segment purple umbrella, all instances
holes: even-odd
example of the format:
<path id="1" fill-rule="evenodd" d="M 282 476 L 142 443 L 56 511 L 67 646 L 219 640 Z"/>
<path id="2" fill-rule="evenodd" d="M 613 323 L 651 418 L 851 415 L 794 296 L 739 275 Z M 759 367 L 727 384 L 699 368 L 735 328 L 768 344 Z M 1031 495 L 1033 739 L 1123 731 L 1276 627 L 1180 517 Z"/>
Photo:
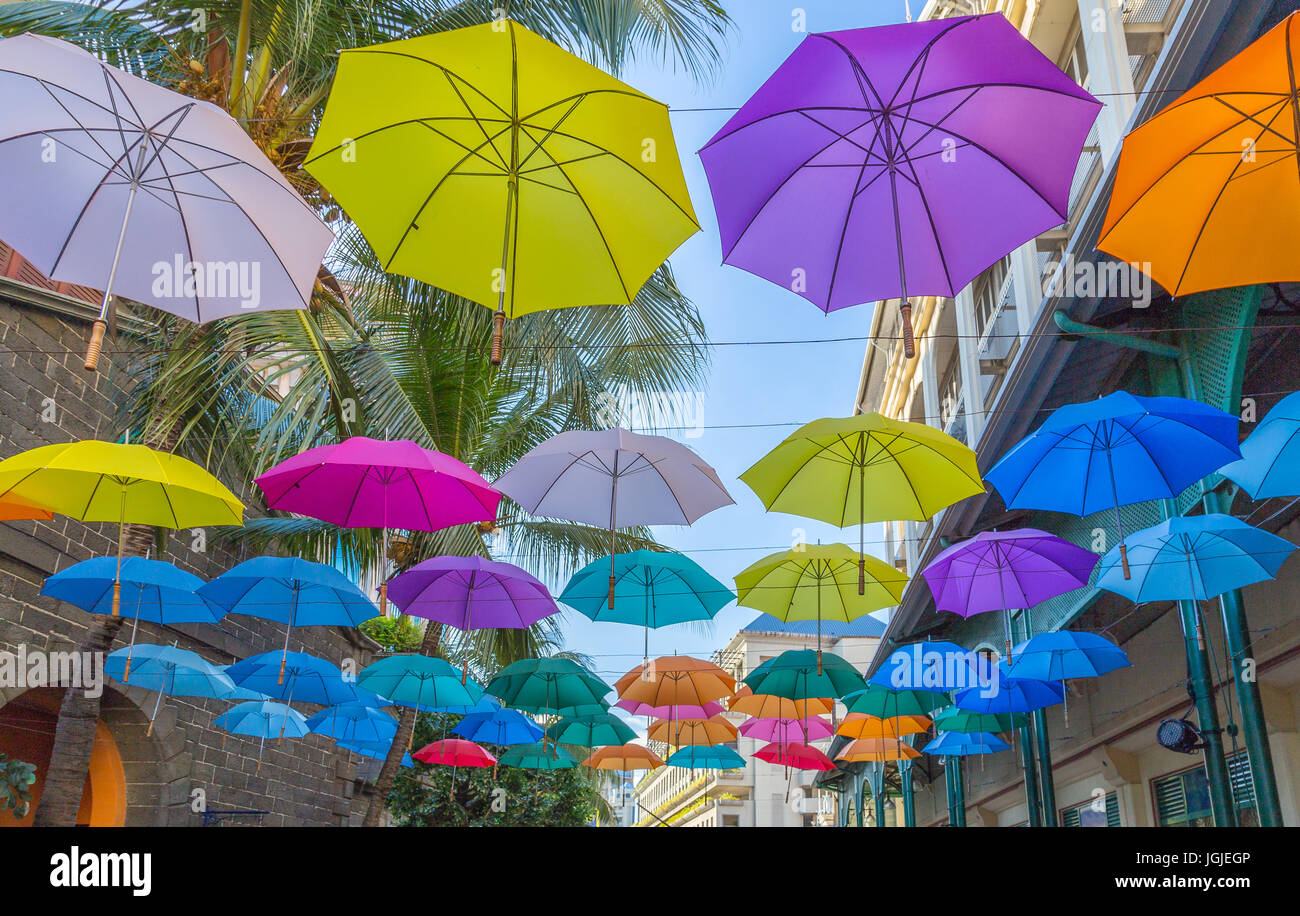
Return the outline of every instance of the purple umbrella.
<path id="1" fill-rule="evenodd" d="M 922 572 L 934 596 L 937 610 L 953 612 L 963 617 L 996 610 L 1003 610 L 1007 633 L 1007 654 L 1009 659 L 1011 646 L 1009 612 L 1011 608 L 1028 608 L 1061 594 L 1087 585 L 1092 572 L 1100 558 L 1092 552 L 1038 529 L 1024 528 L 1000 532 L 982 532 L 941 552 Z"/>
<path id="2" fill-rule="evenodd" d="M 578 430 L 559 433 L 533 448 L 493 484 L 531 514 L 609 528 L 611 549 L 608 606 L 614 608 L 615 529 L 647 525 L 689 525 L 704 514 L 734 502 L 713 468 L 688 447 L 665 437 L 637 434 L 618 428 L 597 431 Z"/>
<path id="3" fill-rule="evenodd" d="M 387 532 L 389 528 L 432 531 L 459 524 L 493 520 L 501 497 L 477 472 L 451 456 L 424 448 L 408 440 L 387 441 L 354 436 L 341 443 L 309 449 L 274 466 L 255 480 L 271 508 L 303 514 L 340 526 L 384 529 L 381 576 L 387 573 Z M 387 582 L 380 585 L 380 614 L 386 613 Z"/>
<path id="4" fill-rule="evenodd" d="M 806 744 L 831 737 L 835 734 L 835 729 L 825 718 L 815 716 L 807 719 L 775 718 L 762 719 L 750 718 L 739 727 L 740 734 L 760 741 L 787 744 L 793 742 Z"/>
<path id="5" fill-rule="evenodd" d="M 1000 13 L 810 35 L 700 152 L 714 198 L 725 261 L 794 291 L 827 312 L 869 301 L 898 298 L 902 301 L 905 355 L 914 356 L 908 294 L 953 296 L 993 262 L 1039 234 L 1066 221 L 1070 186 L 1084 141 L 1101 105 L 1030 44 Z"/>

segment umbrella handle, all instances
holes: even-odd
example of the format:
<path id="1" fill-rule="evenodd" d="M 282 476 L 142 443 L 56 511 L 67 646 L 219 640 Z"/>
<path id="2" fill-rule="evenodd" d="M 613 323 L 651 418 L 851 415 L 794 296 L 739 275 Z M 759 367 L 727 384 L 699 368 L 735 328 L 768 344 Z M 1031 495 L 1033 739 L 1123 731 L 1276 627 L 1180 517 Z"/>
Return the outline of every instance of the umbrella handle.
<path id="1" fill-rule="evenodd" d="M 125 662 L 124 673 L 122 681 L 125 684 L 129 682 L 129 677 L 132 661 L 131 650 L 129 650 L 128 655 Z"/>
<path id="2" fill-rule="evenodd" d="M 121 586 L 120 581 L 115 581 L 113 586 L 112 601 L 112 612 L 111 616 L 116 617 L 120 616 L 121 592 Z"/>
<path id="3" fill-rule="evenodd" d="M 608 609 L 612 610 L 615 605 L 615 592 L 616 578 L 612 573 L 609 578 L 608 597 Z"/>
<path id="4" fill-rule="evenodd" d="M 866 581 L 865 572 L 865 558 L 860 555 L 859 563 L 858 590 L 858 594 L 861 596 L 865 594 L 865 585 Z"/>
<path id="5" fill-rule="evenodd" d="M 1127 555 L 1126 545 L 1121 541 L 1120 548 L 1120 554 L 1124 580 L 1131 580 L 1131 574 L 1130 567 Z"/>
<path id="6" fill-rule="evenodd" d="M 905 301 L 900 308 L 902 323 L 903 345 L 905 358 L 910 359 L 915 358 L 915 346 L 911 314 L 912 308 L 909 301 Z"/>
<path id="7" fill-rule="evenodd" d="M 96 372 L 100 356 L 107 325 L 106 321 L 101 318 L 94 321 L 83 364 L 84 369 L 89 372 Z"/>
<path id="8" fill-rule="evenodd" d="M 498 366 L 502 363 L 503 341 L 503 330 L 505 318 L 504 312 L 499 309 L 493 315 L 493 328 L 490 353 L 490 365 Z"/>
<path id="9" fill-rule="evenodd" d="M 386 616 L 387 606 L 387 580 L 381 583 L 379 590 L 379 611 L 381 617 Z"/>

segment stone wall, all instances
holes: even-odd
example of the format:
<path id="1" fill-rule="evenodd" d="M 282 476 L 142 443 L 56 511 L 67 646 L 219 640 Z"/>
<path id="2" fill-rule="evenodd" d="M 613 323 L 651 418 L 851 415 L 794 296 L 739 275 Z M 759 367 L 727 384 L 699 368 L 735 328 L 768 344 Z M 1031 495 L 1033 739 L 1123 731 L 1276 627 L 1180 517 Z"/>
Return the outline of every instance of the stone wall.
<path id="1" fill-rule="evenodd" d="M 316 735 L 267 743 L 259 761 L 258 741 L 228 734 L 210 724 L 229 704 L 225 702 L 165 697 L 151 732 L 147 733 L 157 694 L 111 682 L 104 695 L 102 720 L 112 730 L 127 775 L 127 825 L 198 825 L 202 819 L 190 806 L 200 789 L 209 808 L 267 811 L 266 825 L 338 825 L 358 822 L 363 809 L 356 779 L 372 762 L 336 748 L 330 740 Z M 99 374 L 86 373 L 80 364 L 93 307 L 75 298 L 7 283 L 0 290 L 0 459 L 40 445 L 90 438 L 118 439 L 113 422 L 117 376 L 107 353 Z M 115 553 L 116 525 L 88 525 L 56 515 L 52 522 L 0 522 L 0 651 L 77 649 L 91 614 L 38 593 L 46 576 L 84 559 Z M 218 625 L 139 626 L 138 642 L 174 643 L 220 665 L 283 646 L 283 625 L 231 614 Z M 370 661 L 373 644 L 352 629 L 311 627 L 294 629 L 289 647 L 338 662 L 354 658 L 359 669 Z M 194 552 L 189 531 L 169 535 L 164 552 L 154 555 L 208 579 L 244 558 L 207 544 L 206 552 Z M 0 689 L 0 709 L 24 691 Z M 129 623 L 121 630 L 120 645 L 130 639 Z M 295 704 L 307 716 L 319 707 Z"/>

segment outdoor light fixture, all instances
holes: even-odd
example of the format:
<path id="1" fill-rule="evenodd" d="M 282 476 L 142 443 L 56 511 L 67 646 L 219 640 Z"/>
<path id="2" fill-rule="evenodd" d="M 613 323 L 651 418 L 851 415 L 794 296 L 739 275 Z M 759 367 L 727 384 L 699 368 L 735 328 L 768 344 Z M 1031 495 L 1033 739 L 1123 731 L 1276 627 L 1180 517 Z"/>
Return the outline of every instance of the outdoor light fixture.
<path id="1" fill-rule="evenodd" d="M 1162 720 L 1157 729 L 1157 740 L 1165 748 L 1181 753 L 1193 753 L 1206 747 L 1199 731 L 1190 721 L 1180 718 L 1170 718 Z"/>

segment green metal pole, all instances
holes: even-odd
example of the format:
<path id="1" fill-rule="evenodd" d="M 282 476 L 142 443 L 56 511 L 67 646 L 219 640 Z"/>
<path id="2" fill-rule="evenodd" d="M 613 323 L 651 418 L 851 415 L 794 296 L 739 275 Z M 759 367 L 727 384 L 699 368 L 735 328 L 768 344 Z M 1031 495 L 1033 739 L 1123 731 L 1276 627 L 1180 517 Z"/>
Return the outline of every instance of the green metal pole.
<path id="1" fill-rule="evenodd" d="M 1184 639 L 1189 676 L 1189 685 L 1197 714 L 1198 726 L 1205 744 L 1204 759 L 1215 826 L 1235 826 L 1230 779 L 1223 752 L 1222 735 L 1212 689 L 1212 675 L 1207 655 L 1204 633 L 1200 623 L 1196 601 L 1180 600 L 1178 604 Z"/>
<path id="2" fill-rule="evenodd" d="M 949 820 L 949 826 L 959 826 L 956 811 L 956 799 L 954 782 L 952 774 L 952 758 L 948 756 L 945 760 L 945 782 L 947 793 L 948 812 Z"/>
<path id="3" fill-rule="evenodd" d="M 955 809 L 957 817 L 957 826 L 967 827 L 966 819 L 962 765 L 963 757 L 950 757 L 951 774 L 954 784 L 955 801 L 956 805 Z"/>
<path id="4" fill-rule="evenodd" d="M 855 808 L 856 826 L 861 827 L 865 826 L 864 798 L 865 782 L 865 775 L 861 773 L 856 773 L 854 777 Z"/>
<path id="5" fill-rule="evenodd" d="M 1041 815 L 1034 748 L 1032 737 L 1028 723 L 1019 728 L 1028 814 L 1027 818 L 1028 826 L 1037 827 L 1043 826 Z"/>
<path id="6" fill-rule="evenodd" d="M 1235 688 L 1241 715 L 1242 734 L 1246 745 L 1260 826 L 1281 827 L 1283 822 L 1274 767 L 1256 675 L 1253 643 L 1240 590 L 1235 589 L 1219 596 L 1228 653 L 1231 661 Z M 1219 492 L 1209 492 L 1204 499 L 1205 510 L 1212 513 L 1225 511 L 1224 499 Z"/>
<path id="7" fill-rule="evenodd" d="M 1044 711 L 1040 708 L 1032 713 L 1032 726 L 1035 734 L 1042 806 L 1041 816 L 1043 825 L 1049 827 L 1059 826 L 1055 799 L 1049 736 Z"/>
<path id="8" fill-rule="evenodd" d="M 900 779 L 902 794 L 902 801 L 905 827 L 915 827 L 914 790 L 912 779 L 912 768 L 911 761 L 900 761 L 899 766 Z"/>

